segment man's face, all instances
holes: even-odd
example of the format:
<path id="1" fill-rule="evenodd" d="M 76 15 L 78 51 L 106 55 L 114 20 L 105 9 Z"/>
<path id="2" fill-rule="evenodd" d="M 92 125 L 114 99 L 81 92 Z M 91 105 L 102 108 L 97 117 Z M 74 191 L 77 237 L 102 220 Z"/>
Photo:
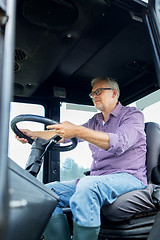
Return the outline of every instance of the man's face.
<path id="1" fill-rule="evenodd" d="M 117 92 L 114 88 L 113 90 L 102 90 L 102 93 L 99 95 L 93 94 L 93 102 L 95 106 L 98 110 L 103 112 L 104 111 L 110 111 L 110 109 L 112 110 L 115 106 L 117 102 Z M 92 89 L 92 92 L 95 92 L 97 89 L 102 88 L 110 88 L 110 86 L 106 83 L 107 82 L 102 80 L 95 83 L 95 84 Z"/>

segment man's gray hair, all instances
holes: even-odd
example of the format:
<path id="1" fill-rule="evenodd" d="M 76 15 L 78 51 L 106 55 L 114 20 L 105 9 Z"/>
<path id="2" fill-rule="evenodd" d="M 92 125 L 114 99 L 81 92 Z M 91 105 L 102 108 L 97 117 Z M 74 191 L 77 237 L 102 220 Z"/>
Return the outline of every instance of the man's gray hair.
<path id="1" fill-rule="evenodd" d="M 118 99 L 120 95 L 120 91 L 119 86 L 116 80 L 112 78 L 108 77 L 99 77 L 92 79 L 91 84 L 92 88 L 95 84 L 96 83 L 100 81 L 106 81 L 107 84 L 112 88 L 117 90 L 117 99 Z"/>

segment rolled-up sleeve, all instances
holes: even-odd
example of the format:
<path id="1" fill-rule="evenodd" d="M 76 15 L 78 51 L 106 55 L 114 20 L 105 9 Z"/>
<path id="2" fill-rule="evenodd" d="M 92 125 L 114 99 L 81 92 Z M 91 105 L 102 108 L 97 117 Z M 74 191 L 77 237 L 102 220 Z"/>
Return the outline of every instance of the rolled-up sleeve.
<path id="1" fill-rule="evenodd" d="M 120 126 L 116 129 L 115 133 L 110 133 L 108 132 L 110 144 L 110 148 L 108 151 L 111 155 L 111 153 L 114 155 L 120 155 L 122 154 L 138 142 L 142 137 L 143 134 L 144 136 L 144 119 L 143 114 L 139 111 L 131 110 L 133 111 L 129 111 L 125 116 Z"/>

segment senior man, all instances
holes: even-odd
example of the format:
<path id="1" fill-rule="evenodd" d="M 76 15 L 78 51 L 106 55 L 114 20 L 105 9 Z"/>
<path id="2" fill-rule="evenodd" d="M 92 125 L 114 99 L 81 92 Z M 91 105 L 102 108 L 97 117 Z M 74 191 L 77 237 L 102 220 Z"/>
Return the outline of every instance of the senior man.
<path id="1" fill-rule="evenodd" d="M 144 117 L 141 111 L 134 107 L 122 106 L 118 100 L 120 92 L 118 84 L 114 79 L 108 77 L 94 78 L 91 83 L 92 91 L 89 95 L 92 99 L 95 106 L 100 112 L 96 114 L 84 124 L 79 126 L 66 121 L 60 124 L 51 125 L 46 128 L 51 131 L 37 132 L 32 132 L 28 130 L 23 130 L 24 133 L 33 138 L 40 137 L 47 139 L 56 134 L 60 135 L 63 140 L 76 137 L 81 141 L 88 141 L 92 154 L 93 160 L 90 171 L 90 175 L 75 181 L 63 182 L 55 182 L 45 185 L 50 189 L 56 192 L 59 196 L 60 200 L 45 230 L 44 234 L 47 240 L 70 240 L 71 238 L 66 217 L 63 213 L 63 207 L 70 206 L 73 216 L 73 240 L 89 240 L 87 239 L 97 240 L 100 227 L 100 211 L 102 206 L 113 203 L 120 195 L 130 191 L 145 188 L 147 184 L 145 160 L 146 156 L 146 138 L 144 130 Z M 18 139 L 22 142 L 27 142 L 27 139 Z"/>

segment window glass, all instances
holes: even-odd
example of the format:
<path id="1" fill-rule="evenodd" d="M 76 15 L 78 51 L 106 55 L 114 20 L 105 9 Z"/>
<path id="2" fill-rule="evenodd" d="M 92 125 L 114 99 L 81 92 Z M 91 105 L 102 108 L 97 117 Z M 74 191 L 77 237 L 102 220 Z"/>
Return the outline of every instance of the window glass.
<path id="1" fill-rule="evenodd" d="M 157 15 L 159 23 L 160 25 L 160 0 L 156 0 L 155 3 L 155 8 Z"/>
<path id="2" fill-rule="evenodd" d="M 15 139 L 15 135 L 9 126 L 9 141 L 8 146 L 9 144 L 8 156 L 20 166 L 23 168 L 25 168 L 31 149 L 31 145 L 29 144 L 23 144 L 18 141 Z M 15 117 L 18 115 L 23 114 L 31 114 L 44 116 L 44 107 L 41 105 L 35 104 L 31 104 L 19 103 L 13 102 L 15 103 L 11 103 L 10 108 L 10 121 Z M 31 122 L 21 122 L 17 124 L 18 128 L 24 128 L 32 130 L 37 130 L 35 131 L 41 130 L 39 131 L 44 130 L 44 125 L 39 123 Z M 42 180 L 42 168 L 41 171 L 37 177 L 41 182 Z"/>
<path id="3" fill-rule="evenodd" d="M 159 111 L 160 107 L 160 101 L 158 102 L 153 104 L 147 107 L 143 110 L 142 111 L 144 115 L 145 119 L 145 122 L 155 122 L 159 124 L 160 124 L 160 115 L 156 113 L 160 112 Z"/>
<path id="4" fill-rule="evenodd" d="M 79 178 L 84 176 L 84 171 L 85 171 L 89 170 L 91 165 L 92 161 L 91 151 L 90 150 L 87 142 L 80 142 L 75 149 L 72 150 L 68 152 L 64 152 L 60 153 L 60 180 L 63 181 L 71 180 Z M 96 107 L 88 106 L 62 103 L 61 108 L 60 122 L 67 121 L 69 121 L 75 124 L 80 125 L 88 121 L 97 111 L 95 108 Z"/>
<path id="5" fill-rule="evenodd" d="M 154 92 L 135 102 L 131 104 L 130 105 L 130 106 L 134 106 L 136 107 L 143 112 L 145 118 L 145 122 L 155 122 L 159 124 L 160 124 L 160 116 L 159 112 L 160 106 L 160 90 L 158 90 Z"/>

